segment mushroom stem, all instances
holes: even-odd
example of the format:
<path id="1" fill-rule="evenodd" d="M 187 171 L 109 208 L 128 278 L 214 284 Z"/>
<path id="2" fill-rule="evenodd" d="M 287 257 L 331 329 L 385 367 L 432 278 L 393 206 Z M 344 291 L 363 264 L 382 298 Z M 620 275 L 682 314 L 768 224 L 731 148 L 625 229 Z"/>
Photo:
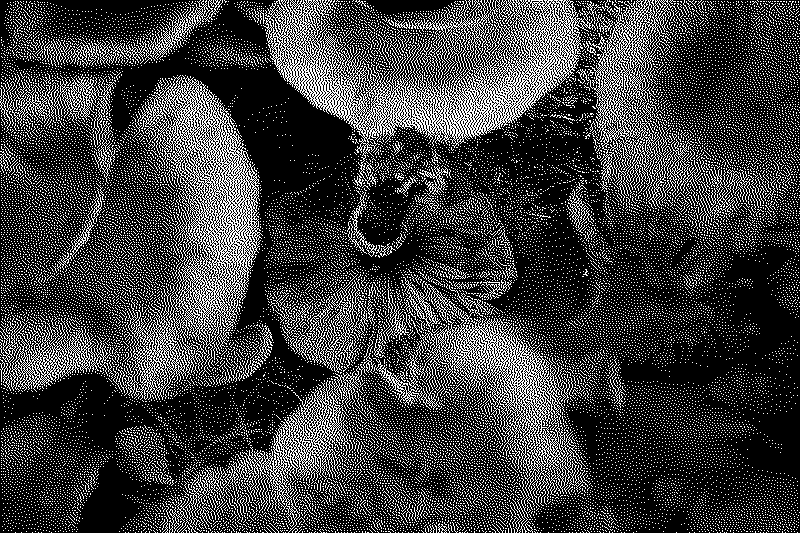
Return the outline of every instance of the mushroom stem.
<path id="1" fill-rule="evenodd" d="M 413 175 L 397 174 L 395 179 L 374 183 L 367 188 L 361 187 L 359 203 L 352 213 L 348 225 L 350 239 L 361 252 L 375 259 L 386 257 L 398 250 L 405 242 L 416 222 L 430 214 L 437 204 L 436 200 L 446 188 L 446 177 L 450 174 L 445 168 L 439 168 L 440 172 L 421 169 L 415 171 Z"/>
<path id="2" fill-rule="evenodd" d="M 400 233 L 397 238 L 386 244 L 375 244 L 369 241 L 359 227 L 359 219 L 365 210 L 367 202 L 367 198 L 363 198 L 351 215 L 348 226 L 348 232 L 351 240 L 358 250 L 372 258 L 377 259 L 387 257 L 396 251 L 403 245 L 409 234 L 409 225 L 408 221 L 411 217 L 409 211 L 404 215 L 400 227 Z"/>

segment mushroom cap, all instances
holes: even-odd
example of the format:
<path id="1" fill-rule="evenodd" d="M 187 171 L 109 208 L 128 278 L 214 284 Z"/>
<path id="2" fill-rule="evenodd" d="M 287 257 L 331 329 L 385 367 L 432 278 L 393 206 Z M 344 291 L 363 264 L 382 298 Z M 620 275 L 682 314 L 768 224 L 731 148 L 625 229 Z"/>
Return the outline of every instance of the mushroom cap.
<path id="1" fill-rule="evenodd" d="M 0 387 L 9 391 L 39 390 L 71 375 L 90 372 L 101 373 L 125 395 L 140 400 L 167 399 L 194 385 L 210 387 L 236 380 L 239 369 L 250 375 L 265 360 L 273 344 L 267 328 L 256 326 L 234 331 L 261 235 L 257 209 L 258 178 L 230 116 L 210 90 L 194 78 L 177 76 L 159 80 L 118 140 L 106 175 L 94 168 L 91 136 L 102 136 L 102 129 L 91 125 L 105 122 L 105 96 L 110 82 L 82 73 L 30 67 L 15 74 L 11 64 L 3 73 L 0 91 L 20 98 L 0 98 L 2 155 L 0 166 L 5 181 L 0 187 L 0 298 L 13 304 L 1 317 Z M 190 350 L 186 334 L 200 340 Z M 20 240 L 31 245 L 24 249 L 15 244 Z"/>
<path id="2" fill-rule="evenodd" d="M 654 283 L 700 294 L 709 290 L 731 266 L 734 255 L 749 254 L 766 245 L 800 251 L 800 223 L 797 198 L 800 190 L 800 91 L 800 4 L 791 1 L 722 3 L 644 0 L 632 4 L 616 27 L 597 69 L 597 117 L 593 126 L 603 174 L 605 207 L 614 243 L 644 260 Z"/>
<path id="3" fill-rule="evenodd" d="M 250 15 L 265 27 L 273 60 L 281 75 L 315 106 L 344 120 L 365 136 L 391 133 L 400 125 L 438 136 L 461 140 L 491 131 L 521 116 L 534 102 L 565 79 L 576 66 L 579 50 L 579 36 L 574 8 L 569 0 L 497 0 L 493 1 L 459 0 L 442 10 L 386 16 L 362 1 L 279 0 L 268 8 L 248 5 Z"/>
<path id="4" fill-rule="evenodd" d="M 291 415 L 284 419 L 274 435 L 271 472 L 275 491 L 287 500 L 289 512 L 312 532 L 322 524 L 334 524 L 329 531 L 535 531 L 530 525 L 541 510 L 567 498 L 579 508 L 587 501 L 589 476 L 585 460 L 565 411 L 565 383 L 578 384 L 581 378 L 556 372 L 552 361 L 560 356 L 541 338 L 505 317 L 478 319 L 425 336 L 414 356 L 420 363 L 421 401 L 410 405 L 398 399 L 384 381 L 370 371 L 335 376 L 319 385 Z M 383 528 L 363 526 L 376 518 L 383 522 Z M 333 511 L 339 520 L 330 520 Z"/>
<path id="5" fill-rule="evenodd" d="M 43 533 L 77 531 L 84 508 L 90 496 L 97 489 L 100 471 L 110 458 L 108 453 L 91 442 L 63 420 L 50 414 L 36 413 L 14 420 L 5 420 L 5 412 L 0 434 L 0 483 L 2 498 L 0 509 L 0 531 L 35 531 Z"/>
<path id="6" fill-rule="evenodd" d="M 139 0 L 130 3 L 121 11 L 118 5 L 101 9 L 87 2 L 55 2 L 43 1 L 15 0 L 8 3 L 3 19 L 4 30 L 8 36 L 8 53 L 14 58 L 52 66 L 90 68 L 139 65 L 160 60 L 181 46 L 196 28 L 212 20 L 224 6 L 224 0 L 201 0 L 178 2 Z"/>

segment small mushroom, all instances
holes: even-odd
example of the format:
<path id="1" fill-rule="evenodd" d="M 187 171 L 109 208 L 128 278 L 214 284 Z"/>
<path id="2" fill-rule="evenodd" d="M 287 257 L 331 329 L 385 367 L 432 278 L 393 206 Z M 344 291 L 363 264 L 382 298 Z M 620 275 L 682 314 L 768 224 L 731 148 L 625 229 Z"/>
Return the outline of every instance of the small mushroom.
<path id="1" fill-rule="evenodd" d="M 456 324 L 468 318 L 494 313 L 490 301 L 502 295 L 516 279 L 516 269 L 510 243 L 486 196 L 467 189 L 459 189 L 453 182 L 437 193 L 436 206 L 419 207 L 408 221 L 403 238 L 386 245 L 365 244 L 366 250 L 351 241 L 353 219 L 347 220 L 357 197 L 345 173 L 321 181 L 304 191 L 285 195 L 275 200 L 267 210 L 266 228 L 270 244 L 265 257 L 266 302 L 268 310 L 276 318 L 291 349 L 308 360 L 339 372 L 346 371 L 361 361 L 381 357 L 397 343 L 413 342 L 428 329 L 440 324 Z M 379 248 L 380 254 L 369 253 L 371 247 Z"/>

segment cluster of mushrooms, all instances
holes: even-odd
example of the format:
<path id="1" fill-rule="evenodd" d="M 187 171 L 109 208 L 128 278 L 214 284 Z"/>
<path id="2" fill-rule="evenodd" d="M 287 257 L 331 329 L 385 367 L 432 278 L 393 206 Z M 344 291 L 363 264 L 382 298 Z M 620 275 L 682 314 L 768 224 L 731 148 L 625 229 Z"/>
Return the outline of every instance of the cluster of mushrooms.
<path id="1" fill-rule="evenodd" d="M 187 478 L 172 496 L 143 507 L 123 531 L 362 531 L 366 532 L 591 531 L 625 530 L 569 414 L 575 410 L 624 418 L 639 390 L 625 388 L 619 360 L 653 340 L 680 337 L 697 321 L 727 327 L 706 301 L 737 257 L 769 246 L 800 253 L 799 78 L 800 38 L 800 10 L 790 2 L 713 4 L 638 0 L 626 9 L 597 68 L 594 137 L 602 168 L 605 217 L 594 217 L 581 182 L 568 201 L 570 220 L 585 249 L 595 290 L 591 302 L 555 331 L 542 331 L 531 317 L 507 314 L 494 304 L 518 279 L 515 247 L 491 190 L 462 173 L 455 155 L 460 144 L 514 122 L 576 69 L 581 43 L 573 0 L 457 0 L 435 9 L 404 11 L 368 0 L 306 0 L 248 1 L 201 0 L 144 6 L 118 13 L 46 2 L 10 1 L 3 16 L 2 89 L 0 364 L 4 393 L 43 389 L 76 374 L 101 374 L 134 401 L 167 400 L 194 386 L 215 387 L 247 378 L 265 362 L 278 333 L 295 354 L 333 373 L 280 423 L 269 451 L 250 451 L 226 469 L 206 469 Z M 294 192 L 269 196 L 250 157 L 246 147 L 228 110 L 202 82 L 188 76 L 163 77 L 122 125 L 112 117 L 116 85 L 126 69 L 159 61 L 181 50 L 203 65 L 272 68 L 314 106 L 350 124 L 357 137 L 357 167 Z M 747 529 L 746 508 L 763 506 L 758 498 L 731 509 L 693 494 L 689 521 L 695 531 L 725 531 L 719 519 Z M 797 527 L 797 486 L 762 475 L 755 490 L 780 492 L 774 508 L 758 510 L 782 532 Z M 80 445 L 51 416 L 3 424 L 2 453 L 11 454 L 42 425 L 77 450 Z M 265 46 L 207 30 L 222 9 L 234 9 L 264 29 Z M 776 298 L 789 317 L 800 314 L 800 265 L 793 255 L 777 274 Z M 243 298 L 255 278 L 263 280 L 263 305 L 275 326 L 239 323 Z M 34 530 L 75 530 L 81 516 L 36 501 L 21 512 L 59 518 Z M 723 420 L 710 436 L 756 434 L 752 423 Z M 105 453 L 88 449 L 69 460 L 96 475 Z M 81 506 L 93 489 L 91 474 L 76 481 Z M 9 484 L 26 469 L 0 467 L 0 483 Z M 139 432 L 125 442 L 157 437 Z"/>

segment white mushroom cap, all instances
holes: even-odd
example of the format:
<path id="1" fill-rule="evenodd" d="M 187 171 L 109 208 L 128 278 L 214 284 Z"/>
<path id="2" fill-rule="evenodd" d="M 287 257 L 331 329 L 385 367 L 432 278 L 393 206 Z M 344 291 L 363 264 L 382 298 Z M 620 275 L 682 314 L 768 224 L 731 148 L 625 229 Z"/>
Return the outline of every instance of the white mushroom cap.
<path id="1" fill-rule="evenodd" d="M 366 136 L 392 133 L 397 126 L 407 126 L 437 136 L 460 139 L 486 133 L 518 118 L 540 97 L 563 81 L 574 69 L 580 51 L 576 14 L 569 0 L 458 0 L 443 10 L 388 17 L 362 1 L 279 0 L 268 8 L 247 5 L 248 13 L 265 27 L 274 63 L 283 77 L 315 106 L 342 119 Z"/>
<path id="2" fill-rule="evenodd" d="M 8 40 L 7 53 L 13 58 L 58 67 L 68 66 L 90 68 L 139 65 L 160 60 L 184 44 L 193 30 L 213 19 L 223 7 L 225 0 L 202 0 L 175 2 L 164 0 L 139 0 L 133 3 L 137 8 L 118 13 L 79 2 L 77 6 L 67 7 L 54 2 L 23 0 L 15 0 L 8 3 L 2 21 Z"/>

